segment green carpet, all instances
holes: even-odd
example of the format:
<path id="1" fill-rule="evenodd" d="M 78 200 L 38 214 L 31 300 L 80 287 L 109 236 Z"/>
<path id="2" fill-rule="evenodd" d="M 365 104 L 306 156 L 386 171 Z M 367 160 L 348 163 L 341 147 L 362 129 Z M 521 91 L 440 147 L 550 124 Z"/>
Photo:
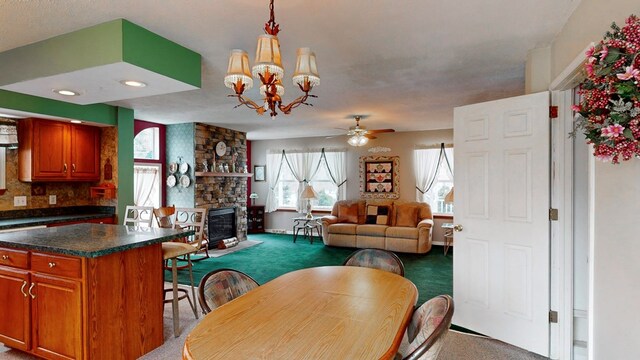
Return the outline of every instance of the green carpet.
<path id="1" fill-rule="evenodd" d="M 292 235 L 270 234 L 249 235 L 249 239 L 263 241 L 261 244 L 217 258 L 210 258 L 194 263 L 194 279 L 196 286 L 204 275 L 212 270 L 222 268 L 231 268 L 247 273 L 261 284 L 265 283 L 285 273 L 304 268 L 332 265 L 341 265 L 348 255 L 356 249 L 325 246 L 321 240 L 317 240 L 311 245 L 308 240 L 298 237 L 297 243 L 292 243 Z M 426 255 L 397 253 L 405 265 L 405 276 L 415 284 L 419 292 L 418 306 L 436 295 L 445 294 L 452 295 L 453 261 L 453 252 L 450 248 L 447 256 L 443 256 L 443 249 L 439 246 L 434 246 Z M 189 284 L 188 271 L 182 269 L 179 273 L 179 283 L 184 284 Z M 171 271 L 165 271 L 165 281 L 171 281 Z"/>

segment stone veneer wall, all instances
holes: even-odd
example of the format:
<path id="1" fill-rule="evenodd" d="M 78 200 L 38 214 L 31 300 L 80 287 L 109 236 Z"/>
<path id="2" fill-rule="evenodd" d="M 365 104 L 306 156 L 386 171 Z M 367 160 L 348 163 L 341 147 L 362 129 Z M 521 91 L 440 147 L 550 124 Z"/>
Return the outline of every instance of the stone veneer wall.
<path id="1" fill-rule="evenodd" d="M 246 239 L 247 229 L 247 177 L 228 177 L 202 176 L 196 177 L 195 194 L 195 202 L 197 207 L 216 208 L 236 206 L 237 237 L 241 240 Z M 214 158 L 216 144 L 223 140 L 227 146 L 226 154 L 221 157 L 215 156 L 216 164 L 224 163 L 228 164 L 230 173 L 232 169 L 232 155 L 236 153 L 236 171 L 239 171 L 238 167 L 246 168 L 247 162 L 247 150 L 246 133 L 204 124 L 195 124 L 195 155 L 196 171 L 203 171 L 203 164 L 205 160 L 210 168 Z"/>
<path id="2" fill-rule="evenodd" d="M 18 177 L 18 150 L 6 150 L 6 186 L 7 190 L 4 195 L 0 195 L 0 210 L 18 210 L 42 208 L 90 205 L 117 206 L 117 199 L 90 199 L 90 187 L 99 184 L 84 182 L 57 182 L 35 183 L 45 185 L 46 191 L 44 195 L 31 195 L 32 183 L 19 182 Z M 113 180 L 105 182 L 117 183 L 117 127 L 106 127 L 101 130 L 101 178 L 106 160 L 110 157 L 113 169 Z M 27 196 L 27 206 L 13 207 L 13 196 Z M 49 195 L 56 195 L 56 205 L 49 205 Z"/>

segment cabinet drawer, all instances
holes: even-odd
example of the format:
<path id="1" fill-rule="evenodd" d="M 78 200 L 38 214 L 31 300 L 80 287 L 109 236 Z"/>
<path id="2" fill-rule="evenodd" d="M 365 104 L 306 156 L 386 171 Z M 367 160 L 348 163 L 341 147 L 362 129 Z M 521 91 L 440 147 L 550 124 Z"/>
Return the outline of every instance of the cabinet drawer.
<path id="1" fill-rule="evenodd" d="M 9 266 L 24 269 L 29 269 L 29 255 L 27 251 L 17 250 L 14 249 L 0 248 L 0 265 Z"/>
<path id="2" fill-rule="evenodd" d="M 31 260 L 31 269 L 36 272 L 73 278 L 80 278 L 82 274 L 81 263 L 81 259 L 77 258 L 55 255 L 36 253 L 32 253 Z"/>

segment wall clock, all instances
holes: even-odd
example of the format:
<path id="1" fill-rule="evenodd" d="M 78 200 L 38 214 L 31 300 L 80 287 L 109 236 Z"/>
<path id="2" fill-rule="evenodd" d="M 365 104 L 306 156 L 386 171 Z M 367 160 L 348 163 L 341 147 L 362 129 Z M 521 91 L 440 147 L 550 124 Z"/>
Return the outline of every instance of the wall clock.
<path id="1" fill-rule="evenodd" d="M 226 153 L 227 146 L 226 145 L 223 141 L 221 141 L 217 143 L 215 150 L 217 155 L 220 156 L 224 156 Z"/>

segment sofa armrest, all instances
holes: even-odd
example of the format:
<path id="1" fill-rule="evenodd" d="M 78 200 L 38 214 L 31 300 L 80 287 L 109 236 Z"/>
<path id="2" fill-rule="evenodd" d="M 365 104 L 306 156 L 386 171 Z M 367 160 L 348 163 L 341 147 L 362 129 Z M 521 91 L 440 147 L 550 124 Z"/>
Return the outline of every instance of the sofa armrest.
<path id="1" fill-rule="evenodd" d="M 326 215 L 328 216 L 324 216 L 320 219 L 322 227 L 322 233 L 323 241 L 327 246 L 328 236 L 328 227 L 333 224 L 338 223 L 338 219 L 336 216 L 330 215 Z"/>
<path id="2" fill-rule="evenodd" d="M 434 223 L 432 219 L 424 219 L 419 222 L 417 226 L 418 232 L 418 253 L 424 253 L 428 252 L 431 248 L 432 244 L 432 228 Z"/>
<path id="3" fill-rule="evenodd" d="M 422 219 L 417 225 L 418 228 L 425 228 L 430 229 L 432 228 L 434 223 L 432 219 Z"/>

